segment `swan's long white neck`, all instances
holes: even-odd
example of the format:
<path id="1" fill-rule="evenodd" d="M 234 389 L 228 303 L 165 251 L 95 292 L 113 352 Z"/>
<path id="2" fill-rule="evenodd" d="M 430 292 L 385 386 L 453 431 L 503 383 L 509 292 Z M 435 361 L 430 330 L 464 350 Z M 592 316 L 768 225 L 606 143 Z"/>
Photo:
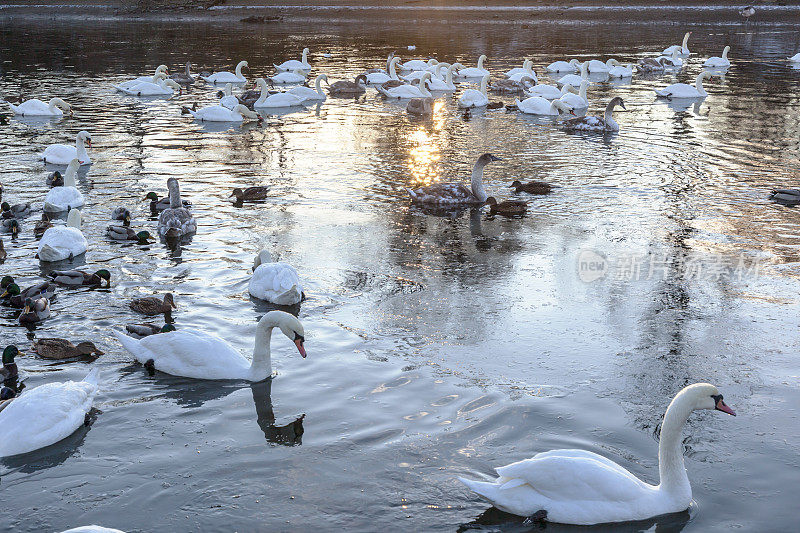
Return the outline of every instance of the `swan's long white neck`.
<path id="1" fill-rule="evenodd" d="M 586 81 L 582 81 L 582 82 L 579 89 L 579 96 L 584 99 L 585 102 L 588 102 L 587 91 L 587 90 L 589 83 Z"/>
<path id="2" fill-rule="evenodd" d="M 455 67 L 454 63 L 453 65 L 448 66 L 446 78 L 446 84 L 450 87 L 454 86 L 453 85 L 453 71 Z"/>
<path id="3" fill-rule="evenodd" d="M 687 43 L 688 45 L 688 40 L 690 36 L 690 32 L 687 32 L 684 36 L 682 43 L 682 48 L 688 50 Z"/>
<path id="4" fill-rule="evenodd" d="M 722 59 L 727 60 L 727 56 L 730 49 L 730 47 L 728 46 L 726 46 L 723 51 L 722 55 Z"/>
<path id="5" fill-rule="evenodd" d="M 389 74 L 391 79 L 393 80 L 397 80 L 399 79 L 396 71 L 396 66 L 397 60 L 400 58 L 392 58 L 392 59 L 389 63 Z"/>
<path id="6" fill-rule="evenodd" d="M 302 58 L 301 63 L 306 64 L 307 64 L 307 59 L 309 51 L 308 48 L 304 48 L 303 52 L 302 53 Z"/>
<path id="7" fill-rule="evenodd" d="M 270 346 L 272 331 L 275 325 L 271 323 L 263 323 L 259 322 L 256 328 L 255 341 L 253 352 L 253 356 L 250 368 L 251 380 L 255 381 L 259 381 L 268 377 L 271 373 L 271 355 Z"/>
<path id="8" fill-rule="evenodd" d="M 488 197 L 485 191 L 483 183 L 483 173 L 485 165 L 481 160 L 478 160 L 473 167 L 471 179 L 471 189 L 474 196 L 481 202 L 485 202 Z"/>
<path id="9" fill-rule="evenodd" d="M 481 55 L 478 60 L 477 67 L 479 69 L 483 69 L 483 65 L 486 58 L 486 56 L 485 55 Z"/>
<path id="10" fill-rule="evenodd" d="M 316 78 L 315 85 L 315 89 L 318 94 L 322 96 L 325 96 L 322 90 L 321 84 L 322 82 L 322 75 L 318 75 Z"/>
<path id="11" fill-rule="evenodd" d="M 62 104 L 65 108 L 67 107 L 65 102 L 59 98 L 55 97 L 49 101 L 49 109 L 50 113 L 55 113 L 57 107 L 62 106 Z"/>
<path id="12" fill-rule="evenodd" d="M 691 487 L 686 473 L 683 456 L 682 433 L 683 428 L 694 408 L 691 398 L 682 390 L 671 402 L 665 414 L 661 428 L 659 446 L 659 470 L 660 482 L 659 489 L 674 495 L 688 495 L 691 499 Z"/>
<path id="13" fill-rule="evenodd" d="M 242 69 L 244 65 L 244 62 L 239 62 L 241 63 L 238 63 L 235 69 L 235 74 L 237 78 L 243 78 L 242 73 Z"/>
<path id="14" fill-rule="evenodd" d="M 580 68 L 581 78 L 584 79 L 588 79 L 588 61 L 587 63 L 586 61 L 581 64 Z"/>
<path id="15" fill-rule="evenodd" d="M 78 160 L 84 161 L 88 160 L 88 155 L 86 151 L 84 142 L 83 137 L 79 134 L 76 138 L 76 156 Z"/>
<path id="16" fill-rule="evenodd" d="M 428 90 L 426 86 L 426 82 L 430 76 L 430 73 L 426 73 L 419 79 L 419 90 L 421 94 L 425 97 L 431 97 L 431 93 Z"/>
<path id="17" fill-rule="evenodd" d="M 79 161 L 72 160 L 69 164 L 67 168 L 63 177 L 65 187 L 76 187 L 76 176 L 78 168 L 80 165 Z"/>
<path id="18" fill-rule="evenodd" d="M 259 78 L 256 80 L 256 84 L 260 89 L 260 96 L 254 106 L 258 106 L 262 104 L 269 96 L 269 91 L 266 82 L 263 78 Z"/>
<path id="19" fill-rule="evenodd" d="M 604 118 L 606 124 L 613 124 L 615 123 L 613 119 L 613 110 L 615 105 L 611 102 L 609 102 L 605 111 Z"/>
<path id="20" fill-rule="evenodd" d="M 69 211 L 67 219 L 66 226 L 78 229 L 80 229 L 81 225 L 81 215 L 80 210 L 74 208 Z"/>
<path id="21" fill-rule="evenodd" d="M 701 73 L 696 77 L 695 86 L 699 94 L 703 96 L 704 96 L 708 95 L 703 86 L 703 79 L 706 77 L 706 73 Z"/>
<path id="22" fill-rule="evenodd" d="M 556 99 L 551 102 L 550 110 L 551 114 L 557 115 L 561 112 L 565 112 L 569 110 L 567 106 L 561 101 Z"/>
<path id="23" fill-rule="evenodd" d="M 488 92 L 487 94 L 488 84 L 488 76 L 484 76 L 482 80 L 481 81 L 480 88 L 480 92 L 485 96 L 488 98 Z"/>
<path id="24" fill-rule="evenodd" d="M 672 60 L 675 65 L 677 65 L 679 62 L 679 53 L 680 53 L 678 49 L 674 49 L 672 55 Z"/>

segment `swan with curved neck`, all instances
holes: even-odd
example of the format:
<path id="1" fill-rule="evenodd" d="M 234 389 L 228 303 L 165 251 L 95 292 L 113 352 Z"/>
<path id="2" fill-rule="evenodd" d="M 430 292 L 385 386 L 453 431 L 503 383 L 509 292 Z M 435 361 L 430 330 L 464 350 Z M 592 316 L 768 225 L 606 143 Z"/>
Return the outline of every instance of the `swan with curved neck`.
<path id="1" fill-rule="evenodd" d="M 8 104 L 13 114 L 21 116 L 62 116 L 66 112 L 72 115 L 72 109 L 70 105 L 61 98 L 55 97 L 50 99 L 48 104 L 38 99 L 31 99 L 24 102 L 19 105 Z"/>
<path id="2" fill-rule="evenodd" d="M 71 161 L 68 166 L 63 177 L 64 182 L 62 186 L 50 189 L 45 197 L 43 209 L 46 212 L 50 212 L 54 213 L 68 211 L 71 209 L 83 207 L 85 203 L 82 193 L 76 187 L 76 179 L 77 171 L 80 165 L 80 161 L 76 158 Z"/>
<path id="3" fill-rule="evenodd" d="M 480 482 L 459 478 L 464 484 L 503 511 L 522 516 L 536 516 L 551 522 L 579 525 L 587 525 L 642 520 L 664 514 L 684 511 L 691 504 L 692 494 L 683 459 L 682 430 L 694 410 L 717 410 L 735 416 L 735 412 L 727 406 L 717 388 L 708 383 L 698 383 L 684 388 L 674 398 L 667 409 L 662 423 L 658 451 L 660 484 L 652 485 L 640 480 L 623 467 L 607 458 L 589 451 L 573 449 L 542 452 L 532 458 L 495 469 L 499 477 L 494 482 Z"/>
<path id="4" fill-rule="evenodd" d="M 579 64 L 579 74 L 568 74 L 562 77 L 555 82 L 559 85 L 563 85 L 567 83 L 573 86 L 579 86 L 583 80 L 588 80 L 588 62 L 584 62 Z"/>
<path id="5" fill-rule="evenodd" d="M 242 69 L 249 66 L 247 61 L 240 61 L 235 68 L 235 72 L 233 73 L 226 71 L 217 72 L 202 78 L 207 82 L 216 84 L 219 83 L 246 83 L 246 79 L 242 73 Z"/>
<path id="6" fill-rule="evenodd" d="M 304 48 L 302 52 L 302 57 L 300 61 L 296 60 L 288 60 L 279 65 L 273 65 L 279 71 L 292 71 L 296 69 L 307 70 L 312 69 L 308 61 L 309 48 Z"/>
<path id="7" fill-rule="evenodd" d="M 472 170 L 470 188 L 459 182 L 450 182 L 440 183 L 416 189 L 408 189 L 412 202 L 416 204 L 444 208 L 471 205 L 482 205 L 488 197 L 484 188 L 483 179 L 484 167 L 494 161 L 502 160 L 490 153 L 485 153 L 478 158 Z"/>
<path id="8" fill-rule="evenodd" d="M 326 74 L 319 74 L 315 80 L 315 89 L 311 89 L 310 87 L 302 86 L 295 87 L 286 92 L 299 98 L 303 101 L 323 101 L 327 99 L 327 97 L 323 91 L 321 85 L 322 81 L 327 81 L 328 79 Z"/>
<path id="9" fill-rule="evenodd" d="M 290 92 L 286 92 L 270 94 L 266 82 L 263 78 L 259 78 L 255 82 L 256 86 L 260 88 L 261 94 L 257 101 L 254 104 L 254 108 L 284 108 L 302 106 L 304 99 Z"/>
<path id="10" fill-rule="evenodd" d="M 508 76 L 508 79 L 519 82 L 525 77 L 529 77 L 536 81 L 538 80 L 537 76 L 532 67 L 533 64 L 530 60 L 526 60 L 522 72 L 518 72 L 514 74 Z"/>
<path id="11" fill-rule="evenodd" d="M 91 137 L 87 131 L 83 130 L 76 135 L 75 146 L 71 146 L 59 144 L 51 145 L 46 148 L 43 153 L 43 158 L 46 163 L 61 165 L 68 165 L 72 160 L 77 158 L 81 163 L 81 165 L 87 165 L 92 163 L 86 150 L 86 145 L 91 146 Z"/>
<path id="12" fill-rule="evenodd" d="M 615 132 L 619 131 L 619 125 L 613 118 L 613 109 L 618 105 L 625 109 L 624 101 L 619 97 L 615 97 L 608 103 L 603 118 L 591 115 L 574 118 L 565 122 L 563 127 L 567 130 L 578 131 L 601 132 Z"/>
<path id="13" fill-rule="evenodd" d="M 138 361 L 153 369 L 173 375 L 198 379 L 217 380 L 232 379 L 258 382 L 271 376 L 271 354 L 270 343 L 273 330 L 277 328 L 294 343 L 301 356 L 306 357 L 304 345 L 304 329 L 300 321 L 289 313 L 275 310 L 267 313 L 260 319 L 256 327 L 252 359 L 248 360 L 243 356 L 226 341 L 215 335 L 199 330 L 187 328 L 146 337 L 138 340 L 128 336 L 119 331 L 114 332 L 121 343 Z"/>
<path id="14" fill-rule="evenodd" d="M 588 101 L 587 90 L 590 84 L 589 80 L 583 80 L 580 85 L 580 88 L 577 90 L 567 83 L 562 89 L 569 88 L 564 94 L 560 95 L 559 99 L 571 108 L 574 109 L 580 109 L 588 107 Z"/>
<path id="15" fill-rule="evenodd" d="M 704 67 L 709 68 L 725 68 L 730 66 L 731 64 L 728 58 L 728 53 L 731 47 L 726 45 L 723 50 L 721 57 L 711 57 L 704 62 Z"/>
<path id="16" fill-rule="evenodd" d="M 484 63 L 487 59 L 487 55 L 483 54 L 478 58 L 477 67 L 473 67 L 463 68 L 457 71 L 457 77 L 462 78 L 473 78 L 482 77 L 487 75 L 490 73 L 483 67 Z"/>
<path id="17" fill-rule="evenodd" d="M 708 77 L 712 76 L 712 72 L 704 71 L 699 74 L 696 78 L 694 86 L 683 83 L 678 83 L 670 85 L 663 89 L 655 90 L 656 96 L 672 99 L 682 99 L 703 98 L 708 95 L 703 86 L 703 80 Z"/>
<path id="18" fill-rule="evenodd" d="M 670 56 L 675 50 L 683 57 L 687 57 L 691 54 L 688 48 L 688 40 L 692 32 L 686 32 L 683 38 L 682 45 L 674 45 L 670 46 L 663 50 L 662 55 L 666 56 Z"/>
<path id="19" fill-rule="evenodd" d="M 443 82 L 441 75 L 442 68 L 441 63 L 438 67 L 437 76 L 432 78 L 429 82 L 430 91 L 454 91 L 456 87 L 453 81 L 453 73 L 456 68 L 458 68 L 458 64 L 456 63 L 448 66 L 446 72 Z"/>
<path id="20" fill-rule="evenodd" d="M 479 89 L 466 89 L 458 99 L 458 108 L 466 108 L 483 107 L 489 104 L 487 89 L 490 76 L 487 74 L 482 78 Z"/>
<path id="21" fill-rule="evenodd" d="M 550 101 L 542 97 L 534 96 L 521 101 L 517 99 L 515 103 L 520 112 L 527 114 L 549 116 L 557 116 L 561 113 L 568 113 L 573 114 L 571 108 L 562 101 L 558 99 Z"/>

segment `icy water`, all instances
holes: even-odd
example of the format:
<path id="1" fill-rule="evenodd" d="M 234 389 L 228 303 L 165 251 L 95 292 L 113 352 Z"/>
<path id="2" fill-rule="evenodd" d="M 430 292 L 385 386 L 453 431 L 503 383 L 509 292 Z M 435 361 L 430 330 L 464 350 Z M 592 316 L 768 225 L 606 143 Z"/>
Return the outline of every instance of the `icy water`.
<path id="1" fill-rule="evenodd" d="M 551 449 L 577 447 L 605 454 L 649 482 L 657 482 L 658 425 L 671 396 L 690 382 L 716 383 L 739 416 L 696 412 L 685 430 L 686 464 L 696 500 L 689 511 L 641 523 L 600 529 L 618 531 L 795 531 L 800 406 L 797 315 L 800 268 L 800 214 L 766 199 L 772 186 L 795 186 L 800 145 L 800 73 L 783 60 L 800 48 L 797 26 L 707 22 L 693 25 L 471 22 L 395 23 L 371 19 L 331 23 L 322 17 L 275 25 L 8 21 L 1 27 L 2 95 L 60 96 L 75 106 L 75 117 L 59 122 L 14 120 L 0 129 L 3 200 L 42 203 L 48 171 L 38 159 L 43 147 L 91 131 L 93 165 L 79 174 L 89 252 L 75 264 L 112 270 L 111 290 L 59 290 L 50 318 L 31 332 L 18 326 L 12 309 L 1 308 L 0 340 L 28 352 L 17 360 L 27 386 L 82 377 L 90 367 L 82 362 L 55 365 L 28 353 L 32 337 L 92 338 L 104 351 L 96 422 L 53 447 L 0 461 L 1 529 L 8 531 L 52 531 L 92 523 L 134 531 L 454 531 L 466 525 L 504 531 L 525 531 L 520 521 L 493 511 L 455 479 L 487 477 L 493 468 Z M 111 85 L 165 64 L 178 72 L 189 59 L 200 69 L 229 69 L 246 58 L 251 79 L 309 46 L 314 70 L 337 80 L 383 64 L 388 53 L 472 64 L 484 52 L 495 75 L 531 57 L 538 73 L 553 59 L 612 57 L 631 62 L 679 41 L 690 28 L 693 57 L 678 75 L 635 76 L 628 84 L 596 83 L 590 89 L 591 112 L 599 113 L 613 94 L 623 97 L 628 111 L 617 113 L 618 135 L 569 135 L 548 121 L 495 110 L 462 118 L 451 95 L 440 99 L 432 120 L 411 120 L 400 105 L 380 100 L 372 90 L 359 100 L 330 99 L 320 106 L 231 129 L 204 127 L 179 114 L 180 105 L 213 102 L 214 89 L 199 85 L 178 98 L 144 100 L 113 93 Z M 254 254 L 263 247 L 298 268 L 308 297 L 298 312 L 307 332 L 305 361 L 281 334 L 273 338 L 274 381 L 259 384 L 204 382 L 145 373 L 119 345 L 110 331 L 141 319 L 127 308 L 129 298 L 172 291 L 176 296 L 175 326 L 214 332 L 249 354 L 256 322 L 268 308 L 246 294 Z M 522 219 L 493 218 L 478 210 L 442 218 L 410 208 L 405 187 L 442 180 L 466 180 L 475 158 L 487 150 L 503 158 L 485 170 L 489 194 L 511 199 L 510 181 L 540 179 L 559 186 L 551 196 L 529 199 L 529 213 Z M 168 176 L 178 176 L 200 226 L 195 238 L 180 250 L 110 243 L 103 234 L 112 208 L 123 204 L 134 211 L 133 228 L 156 229 L 142 197 L 151 190 L 164 195 Z M 727 43 L 735 66 L 705 84 L 710 96 L 696 108 L 656 102 L 652 89 L 695 78 L 704 57 L 718 55 Z M 14 243 L 4 236 L 9 256 L 0 270 L 30 285 L 45 272 L 34 257 L 33 214 Z M 227 197 L 233 187 L 270 185 L 268 201 L 234 208 Z M 589 264 L 606 265 L 599 280 Z"/>

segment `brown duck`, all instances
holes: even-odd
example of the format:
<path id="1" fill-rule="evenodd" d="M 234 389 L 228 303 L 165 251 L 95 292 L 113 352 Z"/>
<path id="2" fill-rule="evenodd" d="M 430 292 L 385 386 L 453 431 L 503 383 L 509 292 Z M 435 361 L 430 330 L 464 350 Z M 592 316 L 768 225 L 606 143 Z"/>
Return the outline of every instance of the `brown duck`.
<path id="1" fill-rule="evenodd" d="M 35 237 L 41 237 L 47 229 L 53 227 L 53 225 L 48 214 L 43 212 L 41 220 L 35 223 L 34 229 L 34 233 Z"/>
<path id="2" fill-rule="evenodd" d="M 511 188 L 513 188 L 515 193 L 524 192 L 531 194 L 541 195 L 548 194 L 552 191 L 552 186 L 548 183 L 537 181 L 531 181 L 527 183 L 523 183 L 518 180 L 514 180 L 511 185 Z"/>
<path id="3" fill-rule="evenodd" d="M 239 204 L 245 201 L 257 201 L 266 199 L 270 188 L 266 186 L 252 186 L 244 189 L 238 188 L 233 189 L 230 197 L 235 197 L 234 202 Z"/>
<path id="4" fill-rule="evenodd" d="M 53 338 L 41 338 L 36 340 L 32 347 L 33 351 L 43 358 L 48 359 L 59 360 L 73 358 L 85 355 L 90 355 L 94 354 L 98 356 L 103 355 L 104 352 L 100 351 L 92 342 L 88 341 L 81 342 L 75 345 L 67 339 Z"/>
<path id="5" fill-rule="evenodd" d="M 490 207 L 490 215 L 499 214 L 507 216 L 519 216 L 524 215 L 527 209 L 527 203 L 523 201 L 512 200 L 508 200 L 498 203 L 494 197 L 488 197 L 485 203 Z"/>
<path id="6" fill-rule="evenodd" d="M 152 315 L 167 314 L 171 313 L 172 309 L 177 309 L 171 293 L 167 293 L 162 300 L 161 300 L 156 297 L 147 297 L 134 299 L 129 303 L 129 307 L 136 312 L 147 315 Z"/>

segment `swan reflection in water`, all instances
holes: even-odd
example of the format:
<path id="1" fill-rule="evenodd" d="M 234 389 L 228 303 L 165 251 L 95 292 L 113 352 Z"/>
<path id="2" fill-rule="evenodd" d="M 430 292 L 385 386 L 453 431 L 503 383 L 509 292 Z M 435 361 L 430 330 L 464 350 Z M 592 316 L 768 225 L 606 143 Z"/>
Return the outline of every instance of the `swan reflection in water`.
<path id="1" fill-rule="evenodd" d="M 487 509 L 473 521 L 462 525 L 456 530 L 460 533 L 473 531 L 502 532 L 506 533 L 545 530 L 549 533 L 637 533 L 641 532 L 656 533 L 677 533 L 683 530 L 691 519 L 692 506 L 689 510 L 659 516 L 644 520 L 638 521 L 604 524 L 600 524 L 593 526 L 580 526 L 551 523 L 532 523 L 525 518 L 504 512 L 494 507 Z"/>
<path id="2" fill-rule="evenodd" d="M 301 415 L 285 425 L 276 425 L 276 420 L 271 399 L 271 390 L 272 378 L 258 383 L 254 383 L 250 385 L 257 415 L 257 422 L 269 443 L 292 446 L 301 445 L 304 432 L 303 422 L 306 414 Z"/>

